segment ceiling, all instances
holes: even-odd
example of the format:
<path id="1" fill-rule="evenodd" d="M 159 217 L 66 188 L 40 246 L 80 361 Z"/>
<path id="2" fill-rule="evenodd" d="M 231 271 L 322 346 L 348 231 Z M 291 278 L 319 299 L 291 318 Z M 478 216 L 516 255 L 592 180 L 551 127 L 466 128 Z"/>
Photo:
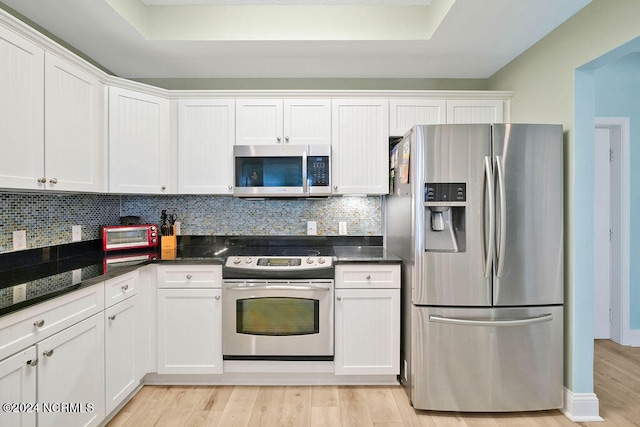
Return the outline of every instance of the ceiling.
<path id="1" fill-rule="evenodd" d="M 483 79 L 489 77 L 589 3 L 590 0 L 272 0 L 0 0 L 5 4 L 119 76 L 133 79 L 166 78 L 448 78 Z"/>

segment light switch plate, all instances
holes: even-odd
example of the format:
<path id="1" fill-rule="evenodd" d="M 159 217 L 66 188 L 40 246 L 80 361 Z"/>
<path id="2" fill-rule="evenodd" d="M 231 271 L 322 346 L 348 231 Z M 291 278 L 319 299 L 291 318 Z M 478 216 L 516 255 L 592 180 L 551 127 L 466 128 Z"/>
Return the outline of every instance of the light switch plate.
<path id="1" fill-rule="evenodd" d="M 13 231 L 13 248 L 15 251 L 20 250 L 25 250 L 26 248 L 26 230 L 20 230 L 16 231 Z"/>
<path id="2" fill-rule="evenodd" d="M 317 233 L 317 226 L 316 221 L 307 221 L 307 235 L 316 235 Z"/>
<path id="3" fill-rule="evenodd" d="M 81 225 L 73 225 L 72 228 L 72 242 L 82 241 L 82 236 Z"/>
<path id="4" fill-rule="evenodd" d="M 74 285 L 82 282 L 82 269 L 76 269 L 72 271 L 72 284 Z"/>
<path id="5" fill-rule="evenodd" d="M 26 284 L 17 285 L 13 287 L 13 303 L 18 303 L 24 301 L 26 298 L 26 288 L 27 284 L 25 283 Z"/>

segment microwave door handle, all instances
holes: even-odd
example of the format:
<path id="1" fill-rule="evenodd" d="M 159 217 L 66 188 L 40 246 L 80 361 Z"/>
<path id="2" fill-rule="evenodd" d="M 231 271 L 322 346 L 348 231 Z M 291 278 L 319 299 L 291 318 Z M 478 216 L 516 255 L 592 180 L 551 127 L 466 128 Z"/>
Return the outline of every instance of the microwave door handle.
<path id="1" fill-rule="evenodd" d="M 307 160 L 307 152 L 305 149 L 302 153 L 302 166 L 303 188 L 303 193 L 306 194 L 308 193 L 308 181 Z"/>

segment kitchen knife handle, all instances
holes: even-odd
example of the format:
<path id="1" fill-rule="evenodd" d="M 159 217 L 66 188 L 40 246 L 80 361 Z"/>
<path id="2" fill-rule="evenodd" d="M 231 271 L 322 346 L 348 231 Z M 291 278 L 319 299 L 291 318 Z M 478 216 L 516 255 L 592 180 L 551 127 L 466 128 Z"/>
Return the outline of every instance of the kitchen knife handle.
<path id="1" fill-rule="evenodd" d="M 484 221 L 482 225 L 483 235 L 483 243 L 482 247 L 483 253 L 483 269 L 485 278 L 490 278 L 494 251 L 494 239 L 495 209 L 494 186 L 494 182 L 491 169 L 491 158 L 487 155 L 484 159 L 484 163 L 485 185 L 487 189 L 487 198 L 482 200 L 488 202 L 489 210 L 489 227 L 488 236 L 486 232 Z M 483 206 L 483 212 L 487 212 L 485 206 Z"/>
<path id="2" fill-rule="evenodd" d="M 499 237 L 497 245 L 496 270 L 496 276 L 501 277 L 503 272 L 505 251 L 506 233 L 506 195 L 502 162 L 503 156 L 495 156 L 499 190 L 500 204 L 500 212 Z"/>

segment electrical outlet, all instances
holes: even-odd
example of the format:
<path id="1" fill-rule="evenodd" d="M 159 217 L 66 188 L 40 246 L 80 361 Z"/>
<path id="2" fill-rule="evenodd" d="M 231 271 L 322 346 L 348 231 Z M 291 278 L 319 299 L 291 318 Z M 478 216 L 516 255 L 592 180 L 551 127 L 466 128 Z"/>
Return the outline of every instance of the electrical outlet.
<path id="1" fill-rule="evenodd" d="M 307 221 L 307 235 L 316 235 L 317 233 L 317 226 L 316 221 Z"/>
<path id="2" fill-rule="evenodd" d="M 339 235 L 347 235 L 347 222 L 341 221 L 339 223 Z"/>
<path id="3" fill-rule="evenodd" d="M 82 241 L 82 230 L 81 225 L 73 225 L 72 228 L 72 242 Z"/>
<path id="4" fill-rule="evenodd" d="M 174 224 L 174 234 L 177 235 L 181 235 L 181 222 L 177 221 Z"/>
<path id="5" fill-rule="evenodd" d="M 24 250 L 27 248 L 26 243 L 26 230 L 19 230 L 17 231 L 13 231 L 13 248 L 15 251 L 20 250 Z"/>
<path id="6" fill-rule="evenodd" d="M 72 271 L 72 284 L 74 285 L 82 282 L 82 269 L 76 269 Z"/>
<path id="7" fill-rule="evenodd" d="M 27 284 L 25 283 L 26 284 L 17 285 L 13 287 L 13 303 L 18 303 L 24 301 L 26 298 L 26 288 Z"/>

